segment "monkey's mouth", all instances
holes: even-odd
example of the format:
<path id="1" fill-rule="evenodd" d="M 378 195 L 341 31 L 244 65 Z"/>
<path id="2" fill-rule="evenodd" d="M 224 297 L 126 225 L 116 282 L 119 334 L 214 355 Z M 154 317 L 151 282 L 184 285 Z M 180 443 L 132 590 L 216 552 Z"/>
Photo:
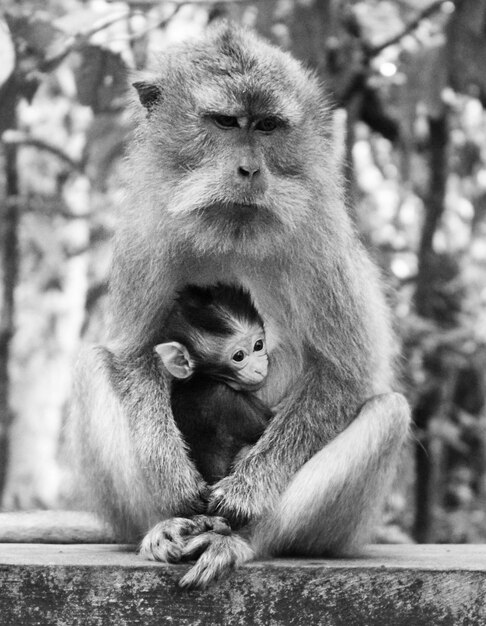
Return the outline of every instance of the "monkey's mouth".
<path id="1" fill-rule="evenodd" d="M 266 205 L 252 202 L 244 203 L 246 202 L 215 202 L 199 208 L 198 212 L 201 218 L 210 225 L 219 224 L 228 228 L 233 227 L 241 227 L 267 224 L 270 226 L 277 221 L 274 213 Z"/>
<path id="2" fill-rule="evenodd" d="M 261 211 L 265 211 L 265 208 L 255 203 L 235 203 L 229 206 L 229 210 L 234 212 L 238 215 L 247 216 L 251 216 Z"/>
<path id="3" fill-rule="evenodd" d="M 255 246 L 258 246 L 258 253 L 264 255 L 276 241 L 278 235 L 284 232 L 286 227 L 280 216 L 267 205 L 245 202 L 213 202 L 198 207 L 192 216 L 197 218 L 191 221 L 190 228 L 193 238 L 198 246 L 204 241 L 204 249 L 208 250 L 211 245 L 216 245 L 219 249 L 236 250 L 235 246 L 240 246 L 239 250 L 243 252 L 253 245 L 251 249 L 255 254 Z"/>
<path id="4" fill-rule="evenodd" d="M 252 202 L 245 203 L 243 202 L 215 202 L 201 208 L 202 212 L 217 216 L 222 215 L 234 218 L 234 219 L 249 218 L 256 216 L 259 213 L 268 210 L 265 206 Z"/>
<path id="5" fill-rule="evenodd" d="M 242 391 L 253 392 L 257 391 L 261 389 L 265 383 L 265 377 L 262 380 L 256 383 L 251 383 L 247 382 L 237 383 L 230 379 L 223 379 L 223 382 L 233 389 L 237 391 Z"/>

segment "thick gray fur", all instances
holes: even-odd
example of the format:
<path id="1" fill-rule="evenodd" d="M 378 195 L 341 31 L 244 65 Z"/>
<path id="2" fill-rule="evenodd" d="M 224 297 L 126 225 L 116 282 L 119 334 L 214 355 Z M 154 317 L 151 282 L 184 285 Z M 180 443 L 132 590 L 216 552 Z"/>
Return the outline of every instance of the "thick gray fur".
<path id="1" fill-rule="evenodd" d="M 211 531 L 194 535 L 185 544 L 186 554 L 202 554 L 181 584 L 202 587 L 230 567 L 260 554 L 341 554 L 357 549 L 382 502 L 410 422 L 407 404 L 400 395 L 392 393 L 395 348 L 388 311 L 377 270 L 359 242 L 344 206 L 340 166 L 333 153 L 330 110 L 316 77 L 293 58 L 244 29 L 225 24 L 210 29 L 202 39 L 173 47 L 162 56 L 152 77 L 140 77 L 150 87 L 150 106 L 134 105 L 137 133 L 131 147 L 127 171 L 130 185 L 116 242 L 111 283 L 111 329 L 106 345 L 86 349 L 80 360 L 71 426 L 75 450 L 93 505 L 109 519 L 122 539 L 137 540 L 147 534 L 141 551 L 149 558 L 160 558 L 160 546 L 177 538 L 170 532 L 172 516 L 186 517 L 205 510 L 207 487 L 189 459 L 170 411 L 168 384 L 157 366 L 153 348 L 163 335 L 163 324 L 176 292 L 187 283 L 211 284 L 219 281 L 241 284 L 249 291 L 265 323 L 269 356 L 269 375 L 260 397 L 276 414 L 257 444 L 211 492 L 208 512 L 247 526 L 246 536 Z M 275 115 L 282 123 L 274 133 L 258 133 L 254 120 Z M 235 115 L 241 128 L 223 131 L 212 122 L 215 114 Z M 251 181 L 242 177 L 241 167 L 258 172 Z"/>

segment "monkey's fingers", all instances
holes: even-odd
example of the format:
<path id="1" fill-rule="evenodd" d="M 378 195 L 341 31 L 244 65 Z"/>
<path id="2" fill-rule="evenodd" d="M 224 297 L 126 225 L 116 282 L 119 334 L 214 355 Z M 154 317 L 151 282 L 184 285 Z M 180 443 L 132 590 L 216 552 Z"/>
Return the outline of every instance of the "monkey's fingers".
<path id="1" fill-rule="evenodd" d="M 231 478 L 223 478 L 215 487 L 209 502 L 208 509 L 208 513 L 215 516 L 219 516 L 227 520 L 232 529 L 238 529 L 245 525 L 251 520 L 252 516 L 251 511 L 245 506 L 247 498 L 240 496 L 237 489 L 233 489 Z"/>
<path id="2" fill-rule="evenodd" d="M 183 588 L 198 588 L 202 589 L 232 569 L 254 558 L 254 552 L 248 543 L 237 535 L 220 535 L 212 532 L 208 532 L 188 541 L 184 549 L 184 553 L 198 554 L 202 553 L 196 563 L 182 578 L 179 582 L 179 586 Z"/>

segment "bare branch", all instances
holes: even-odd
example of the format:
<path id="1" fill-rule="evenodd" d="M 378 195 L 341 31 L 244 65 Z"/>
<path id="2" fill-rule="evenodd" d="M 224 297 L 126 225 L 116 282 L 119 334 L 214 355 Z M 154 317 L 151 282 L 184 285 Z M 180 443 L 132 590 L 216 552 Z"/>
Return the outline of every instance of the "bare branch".
<path id="1" fill-rule="evenodd" d="M 211 5 L 218 4 L 222 5 L 226 4 L 230 5 L 235 4 L 258 4 L 260 0 L 170 0 L 170 4 L 179 6 L 190 5 Z M 161 4 L 160 0 L 133 0 L 132 2 L 128 0 L 127 4 L 129 5 L 133 4 L 138 8 L 142 6 L 151 7 L 159 6 Z M 118 0 L 108 0 L 108 2 L 115 2 Z"/>
<path id="2" fill-rule="evenodd" d="M 140 32 L 135 32 L 124 38 L 117 38 L 117 40 L 125 40 L 132 41 L 143 38 L 149 33 L 154 30 L 158 28 L 162 29 L 166 28 L 175 15 L 178 13 L 182 6 L 181 4 L 177 4 L 170 15 L 160 19 L 151 24 L 144 29 L 139 31 Z"/>
<path id="3" fill-rule="evenodd" d="M 56 68 L 71 52 L 80 48 L 87 44 L 93 35 L 107 28 L 113 24 L 124 19 L 127 19 L 129 15 L 129 11 L 123 11 L 107 18 L 90 29 L 84 32 L 80 32 L 73 35 L 67 39 L 62 50 L 52 57 L 46 59 L 40 64 L 39 69 L 42 72 L 49 72 Z"/>
<path id="4" fill-rule="evenodd" d="M 443 5 L 452 1 L 454 5 L 456 0 L 435 0 L 416 15 L 416 17 L 403 28 L 402 31 L 392 37 L 388 40 L 378 45 L 369 47 L 367 51 L 368 58 L 376 57 L 379 54 L 386 48 L 397 43 L 407 35 L 409 34 L 417 28 L 423 20 L 437 12 L 441 9 Z"/>
<path id="5" fill-rule="evenodd" d="M 52 57 L 46 59 L 39 65 L 39 71 L 44 72 L 48 72 L 54 69 L 72 52 L 82 47 L 87 44 L 93 35 L 107 28 L 117 22 L 128 18 L 130 15 L 130 11 L 124 11 L 110 17 L 85 32 L 76 33 L 67 39 L 62 50 Z M 175 9 L 172 15 L 160 24 L 162 26 L 178 11 L 180 7 L 191 4 L 196 5 L 233 4 L 245 4 L 254 3 L 256 0 L 174 0 L 170 3 L 175 5 Z M 137 0 L 136 5 L 138 10 L 142 6 L 152 7 L 160 5 L 160 0 Z"/>
<path id="6" fill-rule="evenodd" d="M 39 194 L 30 194 L 24 198 L 20 210 L 23 214 L 32 213 L 44 216 L 48 218 L 55 217 L 61 217 L 67 220 L 89 219 L 92 215 L 92 211 L 88 211 L 81 213 L 72 211 L 68 208 L 66 203 L 60 195 L 56 195 L 52 196 Z"/>
<path id="7" fill-rule="evenodd" d="M 51 144 L 42 139 L 30 136 L 18 131 L 6 131 L 2 137 L 1 142 L 7 145 L 25 146 L 34 147 L 40 150 L 46 151 L 54 155 L 70 167 L 69 168 L 80 173 L 84 173 L 84 164 L 80 161 L 75 160 L 63 150 L 59 147 Z"/>

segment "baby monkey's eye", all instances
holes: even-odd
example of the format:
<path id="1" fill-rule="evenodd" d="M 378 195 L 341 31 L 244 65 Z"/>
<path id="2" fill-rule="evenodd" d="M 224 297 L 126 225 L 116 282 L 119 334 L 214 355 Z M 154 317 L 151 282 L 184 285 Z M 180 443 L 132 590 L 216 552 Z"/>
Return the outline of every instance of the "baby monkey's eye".
<path id="1" fill-rule="evenodd" d="M 279 122 L 276 118 L 272 117 L 267 117 L 259 120 L 255 126 L 255 130 L 266 132 L 271 132 L 275 130 L 279 126 Z"/>
<path id="2" fill-rule="evenodd" d="M 233 355 L 232 359 L 237 362 L 240 362 L 244 360 L 245 356 L 245 354 L 243 350 L 239 350 Z"/>
<path id="3" fill-rule="evenodd" d="M 239 128 L 238 120 L 235 116 L 218 115 L 214 115 L 210 117 L 217 126 L 223 129 L 235 128 Z"/>
<path id="4" fill-rule="evenodd" d="M 263 340 L 257 340 L 254 345 L 254 351 L 258 351 L 257 352 L 262 350 L 264 345 L 263 342 Z"/>

